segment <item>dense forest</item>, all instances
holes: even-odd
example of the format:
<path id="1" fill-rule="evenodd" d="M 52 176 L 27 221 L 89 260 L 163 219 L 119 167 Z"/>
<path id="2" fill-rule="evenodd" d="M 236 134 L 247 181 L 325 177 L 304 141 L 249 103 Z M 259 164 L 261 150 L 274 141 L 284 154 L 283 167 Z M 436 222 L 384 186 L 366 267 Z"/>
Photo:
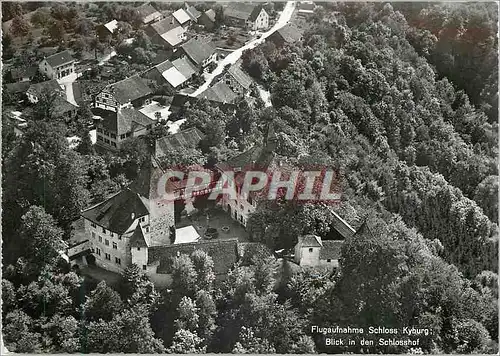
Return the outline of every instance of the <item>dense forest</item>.
<path id="1" fill-rule="evenodd" d="M 75 150 L 69 149 L 65 136 L 67 129 L 51 112 L 49 97 L 34 112 L 26 134 L 16 139 L 4 118 L 2 134 L 3 170 L 3 337 L 8 350 L 17 352 L 258 353 L 498 353 L 498 123 L 497 5 L 493 3 L 393 3 L 323 3 L 299 42 L 279 48 L 268 42 L 243 54 L 243 68 L 262 86 L 271 92 L 272 107 L 266 107 L 256 93 L 253 106 L 241 99 L 235 112 L 227 112 L 204 103 L 184 108 L 177 116 L 187 119 L 181 128 L 198 127 L 206 136 L 199 147 L 172 153 L 168 164 L 204 164 L 208 166 L 231 157 L 262 141 L 271 122 L 278 137 L 277 155 L 292 166 L 307 166 L 310 162 L 339 171 L 343 202 L 333 208 L 359 232 L 343 244 L 339 270 L 334 274 L 298 269 L 259 250 L 250 250 L 222 282 L 215 279 L 212 258 L 200 251 L 174 258 L 171 289 L 157 290 L 137 266 L 128 267 L 117 287 L 91 281 L 70 270 L 57 255 L 82 208 L 99 201 L 134 179 L 155 138 L 167 133 L 161 126 L 144 139 L 133 139 L 115 156 L 97 154 L 87 136 Z M 299 235 L 309 233 L 327 237 L 333 218 L 329 207 L 280 201 L 263 205 L 250 217 L 247 228 L 252 238 L 274 249 L 294 247 Z M 311 325 L 400 328 L 410 326 L 432 329 L 416 349 L 405 346 L 326 346 L 324 335 L 311 333 Z M 80 116 L 90 115 L 83 108 Z"/>

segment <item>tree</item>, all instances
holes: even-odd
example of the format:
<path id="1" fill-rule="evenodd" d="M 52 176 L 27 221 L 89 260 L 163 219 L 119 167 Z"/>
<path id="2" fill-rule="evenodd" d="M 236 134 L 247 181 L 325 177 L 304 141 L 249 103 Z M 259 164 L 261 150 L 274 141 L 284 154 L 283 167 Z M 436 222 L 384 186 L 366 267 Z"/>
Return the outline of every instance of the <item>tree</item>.
<path id="1" fill-rule="evenodd" d="M 56 20 L 52 21 L 48 28 L 48 33 L 52 40 L 57 41 L 63 40 L 65 38 L 66 32 L 64 25 L 64 22 L 61 20 Z"/>
<path id="2" fill-rule="evenodd" d="M 172 290 L 179 300 L 184 296 L 193 297 L 195 292 L 197 289 L 196 283 L 197 281 L 197 274 L 193 263 L 190 257 L 186 255 L 182 254 L 178 257 L 174 257 L 172 264 Z"/>
<path id="3" fill-rule="evenodd" d="M 39 352 L 41 348 L 41 334 L 32 331 L 33 325 L 33 320 L 25 313 L 19 310 L 15 310 L 15 311 L 8 313 L 3 323 L 4 327 L 2 332 L 6 345 L 10 351 L 15 352 L 26 353 Z"/>
<path id="4" fill-rule="evenodd" d="M 122 281 L 121 285 L 123 298 L 127 301 L 128 305 L 132 307 L 139 305 L 146 307 L 149 312 L 153 312 L 159 299 L 159 294 L 155 289 L 154 285 L 136 264 L 132 264 L 126 268 L 122 274 Z"/>
<path id="5" fill-rule="evenodd" d="M 178 319 L 176 319 L 175 323 L 178 330 L 185 330 L 195 332 L 199 325 L 198 324 L 199 322 L 198 309 L 195 302 L 189 297 L 183 297 L 180 302 L 178 308 Z"/>
<path id="6" fill-rule="evenodd" d="M 86 319 L 90 321 L 98 321 L 101 319 L 105 321 L 109 321 L 123 310 L 123 303 L 118 293 L 108 286 L 106 285 L 105 281 L 101 281 L 97 286 L 97 288 L 93 290 L 82 307 Z"/>
<path id="7" fill-rule="evenodd" d="M 30 25 L 28 21 L 22 16 L 16 16 L 12 21 L 12 26 L 11 24 L 10 32 L 13 36 L 20 37 L 27 36 L 30 31 Z"/>
<path id="8" fill-rule="evenodd" d="M 171 353 L 180 354 L 204 353 L 205 349 L 204 347 L 200 347 L 201 339 L 194 333 L 187 330 L 180 330 L 175 333 L 173 340 L 172 346 L 167 350 Z"/>
<path id="9" fill-rule="evenodd" d="M 215 275 L 213 270 L 214 266 L 213 260 L 207 253 L 201 250 L 196 250 L 190 255 L 193 265 L 195 272 L 196 270 L 197 278 L 196 283 L 197 289 L 207 290 L 209 293 L 212 289 L 212 285 L 215 279 Z"/>

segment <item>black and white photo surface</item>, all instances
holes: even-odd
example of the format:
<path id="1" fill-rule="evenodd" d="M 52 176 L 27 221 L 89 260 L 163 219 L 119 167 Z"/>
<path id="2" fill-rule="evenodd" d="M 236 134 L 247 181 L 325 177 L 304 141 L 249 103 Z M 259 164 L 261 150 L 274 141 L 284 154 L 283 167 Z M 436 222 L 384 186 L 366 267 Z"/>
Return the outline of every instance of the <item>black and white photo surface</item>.
<path id="1" fill-rule="evenodd" d="M 309 1 L 201 2 L 24 2 L 2 2 L 2 353 L 278 354 L 498 354 L 498 4 L 494 2 L 324 2 Z"/>

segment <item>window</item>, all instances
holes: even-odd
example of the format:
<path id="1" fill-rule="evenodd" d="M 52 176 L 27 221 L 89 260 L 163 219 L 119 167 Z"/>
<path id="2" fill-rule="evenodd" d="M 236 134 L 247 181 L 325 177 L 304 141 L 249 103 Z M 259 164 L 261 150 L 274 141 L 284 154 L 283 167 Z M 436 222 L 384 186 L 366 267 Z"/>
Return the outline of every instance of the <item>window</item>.
<path id="1" fill-rule="evenodd" d="M 149 227 L 150 226 L 146 227 L 146 232 L 149 232 Z"/>
<path id="2" fill-rule="evenodd" d="M 140 222 L 145 222 L 145 217 L 141 217 L 140 220 Z"/>
<path id="3" fill-rule="evenodd" d="M 116 143 L 115 142 L 111 142 L 111 144 L 113 147 L 117 147 Z"/>
<path id="4" fill-rule="evenodd" d="M 121 134 L 120 137 L 120 139 L 124 139 L 125 138 L 125 134 Z"/>
<path id="5" fill-rule="evenodd" d="M 140 247 L 137 247 L 137 251 L 140 251 Z"/>
<path id="6" fill-rule="evenodd" d="M 99 141 L 103 141 L 103 140 L 102 136 L 98 135 L 97 136 L 97 140 Z"/>
<path id="7" fill-rule="evenodd" d="M 110 235 L 112 239 L 113 235 L 113 234 L 110 230 Z"/>
<path id="8" fill-rule="evenodd" d="M 115 256 L 115 260 L 116 264 L 121 265 L 121 259 L 116 257 Z"/>
<path id="9" fill-rule="evenodd" d="M 146 267 L 148 266 L 144 265 L 142 266 L 143 270 L 146 270 L 148 268 Z"/>
<path id="10" fill-rule="evenodd" d="M 108 246 L 109 246 L 109 240 L 105 239 L 105 245 Z"/>
<path id="11" fill-rule="evenodd" d="M 106 253 L 105 252 L 105 256 L 106 260 L 111 260 L 111 258 L 110 254 Z"/>
<path id="12" fill-rule="evenodd" d="M 105 228 L 102 228 L 102 233 L 106 234 L 106 232 Z"/>
<path id="13" fill-rule="evenodd" d="M 91 227 L 96 228 L 96 224 L 92 222 L 91 223 Z"/>
<path id="14" fill-rule="evenodd" d="M 96 237 L 96 236 L 95 232 L 92 232 L 92 238 L 95 239 Z"/>
<path id="15" fill-rule="evenodd" d="M 101 254 L 101 250 L 98 248 L 96 248 L 96 252 L 98 256 L 99 255 L 100 257 Z"/>
<path id="16" fill-rule="evenodd" d="M 313 248 L 309 248 L 309 252 L 313 252 Z"/>
<path id="17" fill-rule="evenodd" d="M 111 133 L 111 135 L 110 133 L 111 138 L 116 139 L 116 134 Z"/>
<path id="18" fill-rule="evenodd" d="M 95 250 L 92 246 L 91 251 L 93 254 L 95 251 Z"/>
<path id="19" fill-rule="evenodd" d="M 122 240 L 122 236 L 120 235 L 118 235 L 118 240 Z"/>
<path id="20" fill-rule="evenodd" d="M 103 243 L 102 242 L 102 236 L 99 236 L 99 242 Z"/>
<path id="21" fill-rule="evenodd" d="M 117 249 L 117 243 L 113 242 L 112 247 L 114 248 L 112 249 Z"/>

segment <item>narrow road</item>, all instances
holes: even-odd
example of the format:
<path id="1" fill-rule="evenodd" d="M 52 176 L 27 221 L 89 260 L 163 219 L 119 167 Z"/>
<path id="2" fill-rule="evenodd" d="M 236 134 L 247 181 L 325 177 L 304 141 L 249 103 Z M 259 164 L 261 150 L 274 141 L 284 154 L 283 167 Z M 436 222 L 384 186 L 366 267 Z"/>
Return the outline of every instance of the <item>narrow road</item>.
<path id="1" fill-rule="evenodd" d="M 240 58 L 242 54 L 245 50 L 254 48 L 258 45 L 264 42 L 264 40 L 277 30 L 286 25 L 289 21 L 295 9 L 296 5 L 295 1 L 288 1 L 280 15 L 279 19 L 274 26 L 260 37 L 248 43 L 242 47 L 236 50 L 229 54 L 222 60 L 218 64 L 215 70 L 207 76 L 206 82 L 202 85 L 194 92 L 189 96 L 195 97 L 207 89 L 214 77 L 221 74 L 225 66 L 229 64 L 233 64 Z"/>

